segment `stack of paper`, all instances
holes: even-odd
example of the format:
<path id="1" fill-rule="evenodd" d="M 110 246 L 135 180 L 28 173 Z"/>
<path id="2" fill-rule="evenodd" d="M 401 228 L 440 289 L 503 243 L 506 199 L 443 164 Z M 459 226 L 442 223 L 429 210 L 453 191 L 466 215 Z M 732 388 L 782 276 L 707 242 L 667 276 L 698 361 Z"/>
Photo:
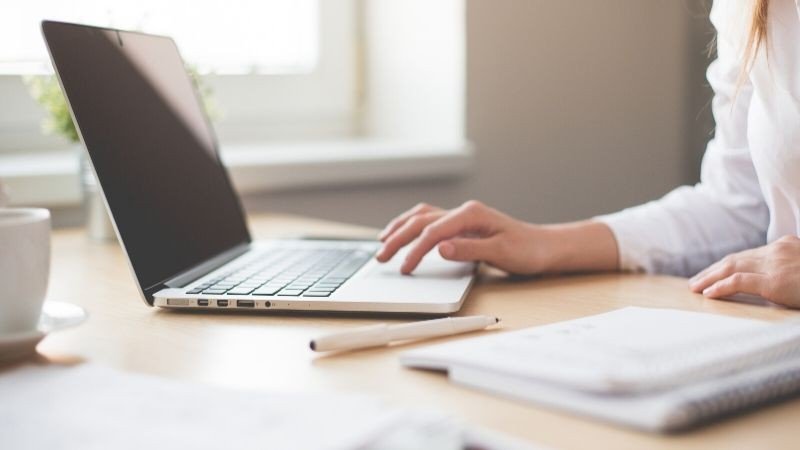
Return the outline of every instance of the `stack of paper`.
<path id="1" fill-rule="evenodd" d="M 411 367 L 446 370 L 453 381 L 508 396 L 649 430 L 671 431 L 686 428 L 722 415 L 777 399 L 800 390 L 800 324 L 792 322 L 775 325 L 765 322 L 684 311 L 630 307 L 595 316 L 507 333 L 503 333 L 410 351 L 401 356 L 402 363 Z"/>

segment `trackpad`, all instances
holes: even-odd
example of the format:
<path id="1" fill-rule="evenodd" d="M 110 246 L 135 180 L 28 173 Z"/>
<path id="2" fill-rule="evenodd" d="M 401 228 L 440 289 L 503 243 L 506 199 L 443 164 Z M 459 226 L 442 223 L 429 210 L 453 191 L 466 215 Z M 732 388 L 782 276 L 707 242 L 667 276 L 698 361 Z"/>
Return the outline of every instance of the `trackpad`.
<path id="1" fill-rule="evenodd" d="M 454 262 L 445 260 L 434 250 L 427 255 L 411 275 L 402 275 L 400 270 L 406 251 L 400 251 L 391 261 L 382 264 L 373 259 L 356 276 L 343 286 L 336 296 L 347 300 L 367 299 L 406 302 L 422 302 L 451 303 L 460 301 L 469 285 L 475 270 L 475 263 Z"/>
<path id="2" fill-rule="evenodd" d="M 404 275 L 399 271 L 408 251 L 409 250 L 403 249 L 391 260 L 386 263 L 381 263 L 375 262 L 372 266 L 369 272 L 371 276 L 387 277 L 393 278 L 397 277 L 410 278 L 431 278 L 435 279 L 460 278 L 471 276 L 474 270 L 475 263 L 469 263 L 448 261 L 441 257 L 435 249 L 428 253 L 411 275 Z"/>

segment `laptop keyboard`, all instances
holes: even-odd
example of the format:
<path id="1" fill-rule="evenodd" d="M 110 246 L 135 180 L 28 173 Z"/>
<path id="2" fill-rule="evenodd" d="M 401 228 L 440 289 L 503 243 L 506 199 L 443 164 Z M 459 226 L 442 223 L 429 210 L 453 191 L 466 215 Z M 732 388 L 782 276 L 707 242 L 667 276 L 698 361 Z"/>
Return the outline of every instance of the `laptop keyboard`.
<path id="1" fill-rule="evenodd" d="M 305 249 L 287 248 L 269 250 L 249 263 L 209 279 L 187 291 L 187 294 L 226 295 L 239 295 L 303 297 L 328 297 L 372 258 L 373 253 L 359 248 Z"/>

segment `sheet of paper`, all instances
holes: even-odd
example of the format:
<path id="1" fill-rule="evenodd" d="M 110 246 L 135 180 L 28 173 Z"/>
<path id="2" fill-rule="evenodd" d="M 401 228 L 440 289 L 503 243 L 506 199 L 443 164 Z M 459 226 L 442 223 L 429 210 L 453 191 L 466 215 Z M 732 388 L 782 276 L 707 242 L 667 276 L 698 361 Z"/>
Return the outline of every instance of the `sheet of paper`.
<path id="1" fill-rule="evenodd" d="M 362 396 L 281 394 L 230 390 L 121 372 L 94 365 L 82 365 L 75 367 L 29 366 L 0 374 L 0 447 L 7 449 L 106 449 L 135 450 L 161 448 L 170 449 L 343 449 L 361 446 L 398 418 L 398 410 Z"/>
<path id="2" fill-rule="evenodd" d="M 123 372 L 91 364 L 85 364 L 73 367 L 47 366 L 27 366 L 0 373 L 0 448 L 20 450 L 35 449 L 84 450 L 203 449 L 282 449 L 334 449 L 389 450 L 484 448 L 502 450 L 530 450 L 538 447 L 464 423 L 440 412 L 396 408 L 369 397 L 357 395 L 313 394 L 303 395 L 231 390 Z"/>

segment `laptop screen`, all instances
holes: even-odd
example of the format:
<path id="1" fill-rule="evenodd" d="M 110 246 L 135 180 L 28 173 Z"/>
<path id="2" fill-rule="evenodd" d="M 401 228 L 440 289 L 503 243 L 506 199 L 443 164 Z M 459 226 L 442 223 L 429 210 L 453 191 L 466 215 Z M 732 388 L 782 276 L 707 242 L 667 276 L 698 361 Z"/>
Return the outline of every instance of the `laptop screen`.
<path id="1" fill-rule="evenodd" d="M 149 300 L 150 290 L 170 278 L 224 251 L 250 240 L 240 204 L 217 153 L 215 139 L 174 42 L 170 38 L 61 23 L 43 22 L 42 27 L 49 50 L 123 243 L 139 283 Z"/>

